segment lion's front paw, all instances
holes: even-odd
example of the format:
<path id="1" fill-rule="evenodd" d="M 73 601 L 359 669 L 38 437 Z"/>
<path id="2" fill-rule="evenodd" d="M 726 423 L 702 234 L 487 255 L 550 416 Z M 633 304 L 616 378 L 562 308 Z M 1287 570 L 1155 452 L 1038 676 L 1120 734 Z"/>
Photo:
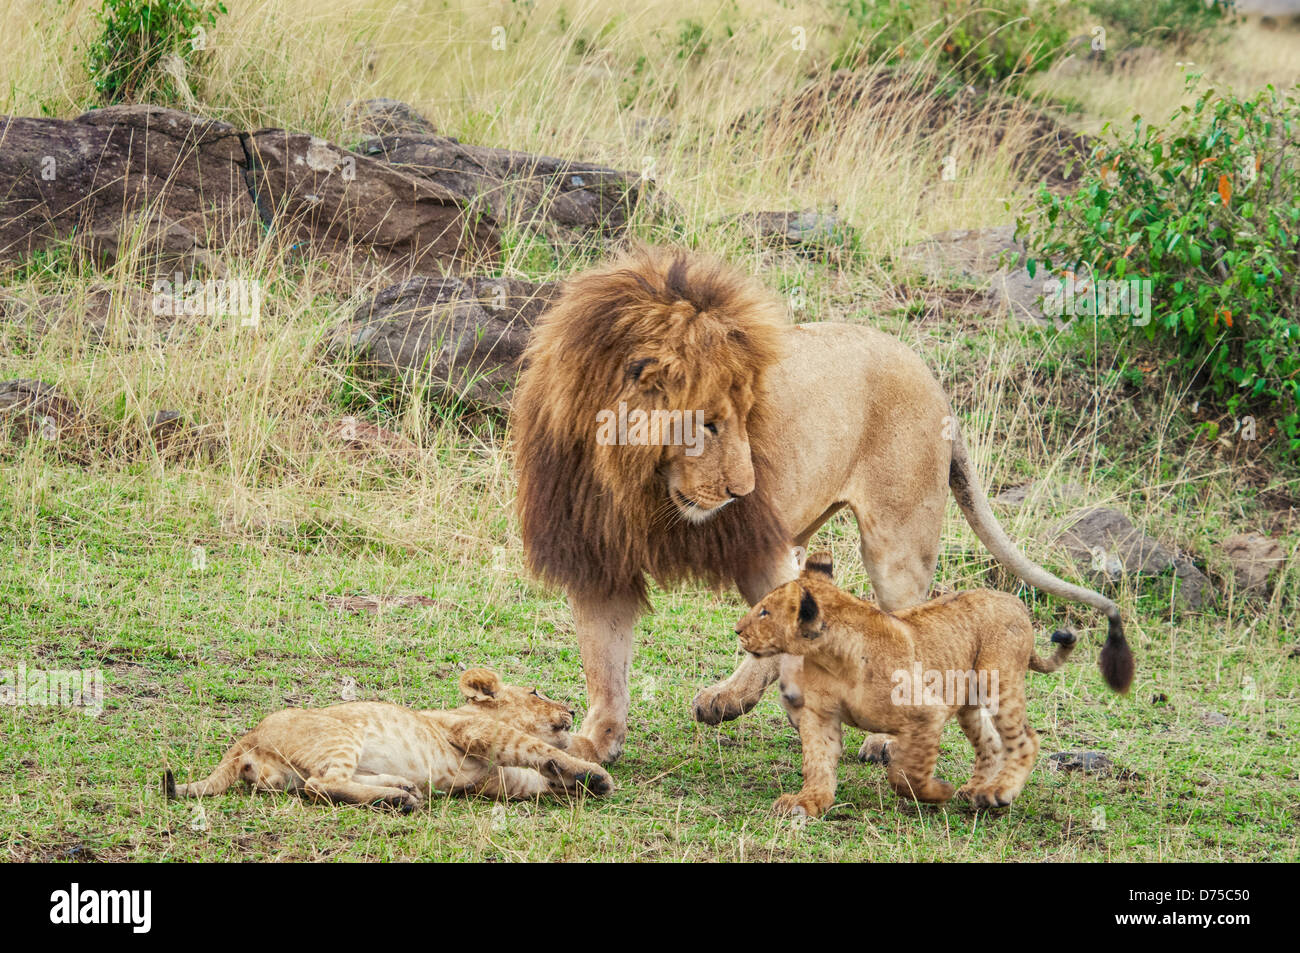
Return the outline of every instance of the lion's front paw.
<path id="1" fill-rule="evenodd" d="M 785 815 L 806 816 L 814 818 L 821 816 L 829 805 L 829 800 L 803 792 L 788 794 L 784 794 L 775 801 L 773 807 L 774 812 L 779 815 Z"/>
<path id="2" fill-rule="evenodd" d="M 723 682 L 700 691 L 695 697 L 692 703 L 692 712 L 695 720 L 704 724 L 715 725 L 734 719 L 748 712 L 754 707 L 758 700 L 744 698 Z"/>
<path id="3" fill-rule="evenodd" d="M 568 752 L 574 757 L 584 761 L 607 764 L 615 761 L 621 756 L 626 736 L 626 726 L 621 722 L 596 718 L 589 715 L 585 720 L 579 732 L 569 739 Z"/>

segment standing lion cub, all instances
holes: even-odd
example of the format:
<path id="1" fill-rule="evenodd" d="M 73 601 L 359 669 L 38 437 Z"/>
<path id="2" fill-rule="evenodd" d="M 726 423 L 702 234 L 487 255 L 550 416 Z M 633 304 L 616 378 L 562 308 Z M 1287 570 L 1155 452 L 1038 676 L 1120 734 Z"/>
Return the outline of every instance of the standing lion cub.
<path id="1" fill-rule="evenodd" d="M 495 672 L 475 668 L 462 674 L 459 686 L 468 703 L 456 709 L 418 711 L 387 703 L 355 702 L 315 710 L 287 709 L 268 716 L 229 749 L 214 772 L 204 780 L 178 785 L 168 770 L 164 782 L 169 797 L 218 795 L 240 778 L 261 791 L 293 791 L 336 803 L 384 804 L 410 811 L 431 791 L 515 798 L 572 791 L 583 785 L 597 796 L 613 789 L 612 779 L 601 766 L 567 754 L 574 714 L 566 705 L 524 688 L 504 685 Z"/>
<path id="2" fill-rule="evenodd" d="M 898 795 L 925 802 L 943 803 L 955 794 L 952 785 L 933 776 L 943 727 L 954 714 L 977 753 L 972 779 L 956 793 L 978 808 L 1007 807 L 1021 791 L 1040 750 L 1037 735 L 1025 720 L 1025 671 L 1053 672 L 1069 657 L 1075 642 L 1074 632 L 1058 631 L 1052 637 L 1057 652 L 1046 662 L 1034 654 L 1032 618 L 1017 597 L 988 589 L 956 593 L 890 614 L 837 588 L 832 581 L 830 553 L 811 555 L 800 577 L 770 592 L 741 619 L 736 629 L 742 647 L 757 658 L 786 654 L 801 657 L 803 665 L 797 683 L 783 685 L 783 701 L 801 736 L 804 784 L 800 793 L 783 795 L 774 805 L 777 812 L 819 816 L 834 803 L 843 723 L 896 736 L 889 767 L 889 782 Z"/>

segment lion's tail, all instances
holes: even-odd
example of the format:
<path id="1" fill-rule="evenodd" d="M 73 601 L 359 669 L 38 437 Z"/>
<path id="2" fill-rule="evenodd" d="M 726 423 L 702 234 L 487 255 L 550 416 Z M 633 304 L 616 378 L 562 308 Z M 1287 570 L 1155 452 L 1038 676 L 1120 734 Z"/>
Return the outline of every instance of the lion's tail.
<path id="1" fill-rule="evenodd" d="M 1052 595 L 1093 606 L 1106 614 L 1108 621 L 1108 634 L 1099 658 L 1099 667 L 1106 682 L 1115 692 L 1126 693 L 1130 687 L 1135 671 L 1134 658 L 1125 637 L 1118 606 L 1100 593 L 1066 582 L 1034 563 L 1021 553 L 996 520 L 961 438 L 958 434 L 954 439 L 949 484 L 958 505 L 976 535 L 1001 564 L 1026 583 Z"/>
<path id="2" fill-rule="evenodd" d="M 1044 660 L 1031 650 L 1029 662 L 1029 668 L 1033 671 L 1041 673 L 1050 673 L 1055 671 L 1069 659 L 1077 641 L 1077 635 L 1071 629 L 1062 629 L 1053 633 L 1051 640 L 1057 646 L 1053 655 L 1048 660 Z"/>
<path id="3" fill-rule="evenodd" d="M 223 793 L 238 779 L 240 772 L 240 761 L 250 745 L 246 743 L 246 739 L 239 739 L 226 753 L 216 768 L 207 778 L 186 784 L 176 784 L 173 773 L 169 770 L 165 772 L 163 782 L 165 794 L 171 799 L 182 797 L 202 797 Z"/>

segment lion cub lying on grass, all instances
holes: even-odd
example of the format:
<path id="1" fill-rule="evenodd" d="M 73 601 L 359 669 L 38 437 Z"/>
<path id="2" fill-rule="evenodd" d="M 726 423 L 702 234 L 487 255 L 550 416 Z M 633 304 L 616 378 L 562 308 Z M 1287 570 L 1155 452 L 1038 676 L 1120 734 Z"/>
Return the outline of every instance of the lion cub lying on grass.
<path id="1" fill-rule="evenodd" d="M 504 685 L 495 672 L 476 668 L 461 675 L 460 688 L 468 703 L 456 709 L 417 711 L 388 703 L 354 702 L 315 710 L 287 709 L 268 716 L 230 748 L 215 771 L 204 780 L 178 786 L 169 770 L 164 780 L 169 797 L 218 795 L 240 778 L 262 791 L 295 791 L 335 803 L 384 804 L 410 811 L 431 791 L 513 798 L 572 791 L 583 785 L 597 796 L 613 789 L 612 779 L 601 766 L 565 753 L 574 716 L 568 706 L 526 689 Z"/>
<path id="2" fill-rule="evenodd" d="M 811 555 L 799 578 L 770 592 L 741 619 L 736 630 L 744 650 L 758 657 L 786 654 L 803 657 L 798 685 L 782 687 L 802 742 L 804 786 L 798 794 L 785 794 L 774 804 L 777 812 L 819 816 L 834 802 L 843 723 L 896 736 L 888 780 L 897 794 L 926 802 L 942 803 L 954 796 L 953 786 L 934 777 L 943 725 L 954 715 L 977 752 L 973 776 L 957 794 L 979 808 L 1006 807 L 1020 793 L 1039 753 L 1037 735 L 1025 721 L 1025 672 L 1053 672 L 1068 658 L 1076 640 L 1072 631 L 1055 632 L 1056 653 L 1047 662 L 1035 656 L 1030 614 L 1016 597 L 987 589 L 956 593 L 889 614 L 833 585 L 830 553 Z"/>

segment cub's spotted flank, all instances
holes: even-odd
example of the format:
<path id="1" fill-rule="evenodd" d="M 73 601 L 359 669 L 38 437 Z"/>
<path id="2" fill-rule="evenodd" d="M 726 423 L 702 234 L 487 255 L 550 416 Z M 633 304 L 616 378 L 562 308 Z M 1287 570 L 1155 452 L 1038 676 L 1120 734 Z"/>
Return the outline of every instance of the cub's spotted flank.
<path id="1" fill-rule="evenodd" d="M 214 772 L 204 780 L 177 785 L 170 770 L 163 780 L 169 797 L 216 795 L 242 779 L 261 791 L 291 791 L 334 803 L 383 804 L 409 811 L 432 791 L 503 798 L 520 798 L 576 791 L 580 786 L 597 795 L 612 791 L 612 779 L 602 767 L 567 752 L 574 715 L 568 706 L 528 689 L 504 685 L 495 672 L 476 668 L 461 675 L 460 688 L 468 703 L 455 709 L 418 711 L 387 703 L 357 702 L 310 710 L 287 709 L 268 716 L 229 749 Z"/>
<path id="2" fill-rule="evenodd" d="M 774 805 L 778 812 L 820 816 L 834 803 L 843 723 L 896 736 L 889 764 L 889 782 L 898 795 L 925 802 L 943 802 L 954 796 L 953 785 L 934 777 L 943 725 L 954 715 L 977 753 L 972 778 L 956 794 L 979 808 L 1005 807 L 1021 792 L 1039 751 L 1038 737 L 1025 718 L 1025 671 L 1052 672 L 1067 659 L 1076 641 L 1073 632 L 1054 633 L 1055 654 L 1046 661 L 1034 654 L 1031 616 L 1015 596 L 990 590 L 964 591 L 890 613 L 839 589 L 832 581 L 829 553 L 812 555 L 798 578 L 770 592 L 742 618 L 736 629 L 742 648 L 757 657 L 793 656 L 798 664 L 783 667 L 782 704 L 801 734 L 804 786 L 797 794 L 784 794 Z"/>

